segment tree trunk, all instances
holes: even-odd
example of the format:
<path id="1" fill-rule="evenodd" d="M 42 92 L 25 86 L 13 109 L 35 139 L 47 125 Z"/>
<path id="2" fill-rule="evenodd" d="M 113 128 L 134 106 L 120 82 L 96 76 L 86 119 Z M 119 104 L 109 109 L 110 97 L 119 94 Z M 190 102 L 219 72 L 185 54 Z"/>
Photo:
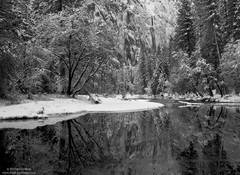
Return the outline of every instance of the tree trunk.
<path id="1" fill-rule="evenodd" d="M 211 88 L 210 87 L 208 88 L 209 94 L 212 98 L 213 97 L 213 93 Z"/>
<path id="2" fill-rule="evenodd" d="M 72 87 L 72 79 L 71 72 L 69 69 L 68 83 L 67 91 L 67 95 L 70 96 L 72 93 L 72 89 L 71 91 Z"/>
<path id="3" fill-rule="evenodd" d="M 223 91 L 221 87 L 218 83 L 219 82 L 215 82 L 217 87 L 218 88 L 222 98 L 224 94 L 223 95 Z"/>
<path id="4" fill-rule="evenodd" d="M 209 94 L 212 98 L 214 96 L 212 90 L 211 86 L 210 81 L 208 78 L 209 77 L 206 77 L 207 79 L 207 83 L 209 87 L 208 88 Z"/>

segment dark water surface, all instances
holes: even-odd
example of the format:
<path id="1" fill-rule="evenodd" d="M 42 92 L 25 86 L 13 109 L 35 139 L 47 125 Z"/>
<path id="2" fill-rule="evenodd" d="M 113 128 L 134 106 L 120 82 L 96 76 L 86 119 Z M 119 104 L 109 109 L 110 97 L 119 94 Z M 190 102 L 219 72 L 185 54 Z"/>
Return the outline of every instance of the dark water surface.
<path id="1" fill-rule="evenodd" d="M 78 117 L 78 118 L 60 122 L 54 125 L 40 126 L 34 129 L 12 129 L 8 128 L 0 129 L 0 171 L 3 174 L 18 172 L 19 173 L 45 175 L 136 175 L 240 175 L 240 108 L 236 107 L 216 106 L 207 105 L 199 107 L 187 108 L 180 108 L 175 104 L 167 104 L 165 108 L 144 112 L 140 112 L 116 114 L 89 114 Z"/>

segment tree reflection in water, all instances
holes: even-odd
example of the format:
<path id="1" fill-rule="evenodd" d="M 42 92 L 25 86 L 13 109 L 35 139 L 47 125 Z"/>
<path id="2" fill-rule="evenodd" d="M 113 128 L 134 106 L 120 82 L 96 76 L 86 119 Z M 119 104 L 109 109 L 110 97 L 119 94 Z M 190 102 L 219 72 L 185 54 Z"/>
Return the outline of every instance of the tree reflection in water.
<path id="1" fill-rule="evenodd" d="M 141 112 L 118 114 L 89 114 L 73 120 L 66 121 L 50 126 L 40 127 L 33 130 L 22 130 L 10 129 L 0 131 L 1 142 L 0 147 L 0 153 L 1 169 L 9 167 L 30 167 L 39 174 L 64 174 L 73 175 L 77 174 L 96 175 L 148 175 L 171 174 L 176 175 L 180 174 L 185 175 L 206 175 L 231 174 L 236 175 L 240 173 L 240 162 L 238 161 L 240 157 L 239 139 L 240 133 L 240 122 L 235 109 L 228 109 L 224 107 L 205 106 L 200 108 L 167 108 L 145 112 Z"/>
<path id="2" fill-rule="evenodd" d="M 8 141 L 9 142 L 6 137 L 5 135 L 6 131 L 7 130 L 0 130 L 0 173 L 6 171 L 7 168 L 15 166 L 14 165 L 14 155 L 11 149 L 10 150 L 8 146 L 7 148 Z"/>

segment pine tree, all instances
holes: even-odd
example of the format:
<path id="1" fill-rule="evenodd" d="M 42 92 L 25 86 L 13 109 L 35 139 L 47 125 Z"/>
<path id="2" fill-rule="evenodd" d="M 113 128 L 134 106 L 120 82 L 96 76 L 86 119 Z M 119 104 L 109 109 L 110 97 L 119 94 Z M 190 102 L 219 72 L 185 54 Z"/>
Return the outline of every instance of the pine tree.
<path id="1" fill-rule="evenodd" d="M 20 39 L 19 35 L 21 28 L 22 20 L 12 8 L 14 4 L 9 0 L 0 0 L 0 53 L 0 98 L 5 97 L 6 97 L 9 86 L 8 84 L 13 73 L 15 64 L 14 61 L 14 47 L 17 47 L 18 43 Z"/>
<path id="2" fill-rule="evenodd" d="M 225 32 L 224 36 L 226 41 L 228 42 L 232 40 L 233 39 L 234 41 L 240 39 L 240 2 L 237 0 L 227 0 L 226 3 L 226 10 L 224 28 Z"/>
<path id="3" fill-rule="evenodd" d="M 196 40 L 193 23 L 193 16 L 191 10 L 191 5 L 189 1 L 187 0 L 182 0 L 180 8 L 178 12 L 177 26 L 176 31 L 176 35 L 175 37 L 177 48 L 182 50 L 186 52 L 190 57 L 195 48 Z"/>
<path id="4" fill-rule="evenodd" d="M 140 60 L 139 67 L 139 71 L 138 69 L 139 73 L 139 82 L 138 86 L 139 84 L 139 89 L 140 93 L 144 94 L 145 93 L 145 89 L 147 86 L 147 80 L 146 65 L 146 60 L 145 56 L 142 56 Z"/>
<path id="5" fill-rule="evenodd" d="M 224 40 L 226 40 L 228 42 L 231 38 L 233 36 L 231 36 L 234 30 L 234 24 L 235 10 L 235 6 L 234 1 L 236 0 L 228 0 L 226 3 L 226 10 L 225 15 L 224 30 L 225 30 L 224 35 Z"/>
<path id="6" fill-rule="evenodd" d="M 234 19 L 235 19 L 233 24 L 234 30 L 233 37 L 235 40 L 239 40 L 240 38 L 240 2 L 239 0 L 235 0 L 235 8 L 234 13 L 235 11 L 234 15 Z"/>
<path id="7" fill-rule="evenodd" d="M 201 13 L 199 19 L 200 21 L 201 29 L 200 48 L 202 57 L 209 63 L 213 65 L 215 69 L 217 69 L 219 65 L 219 59 L 220 61 L 223 46 L 222 37 L 222 26 L 220 13 L 219 6 L 220 1 L 214 0 L 204 0 L 200 3 Z"/>

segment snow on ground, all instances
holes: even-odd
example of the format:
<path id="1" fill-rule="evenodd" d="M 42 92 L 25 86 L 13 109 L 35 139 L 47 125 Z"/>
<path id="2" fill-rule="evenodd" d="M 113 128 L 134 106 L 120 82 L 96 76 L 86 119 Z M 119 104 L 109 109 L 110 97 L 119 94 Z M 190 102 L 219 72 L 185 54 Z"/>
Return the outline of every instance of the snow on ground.
<path id="1" fill-rule="evenodd" d="M 218 101 L 224 103 L 240 103 L 240 96 L 234 95 L 227 95 L 221 98 L 220 97 Z"/>
<path id="2" fill-rule="evenodd" d="M 183 101 L 179 101 L 179 103 L 185 104 L 183 106 L 179 106 L 179 108 L 183 108 L 192 107 L 199 107 L 205 103 L 192 103 Z"/>
<path id="3" fill-rule="evenodd" d="M 49 101 L 35 101 L 27 103 L 0 107 L 0 119 L 6 119 L 23 118 L 46 117 L 50 117 L 59 114 L 68 114 L 86 112 L 126 112 L 141 111 L 153 109 L 163 107 L 163 105 L 159 103 L 149 102 L 145 100 L 122 100 L 115 98 L 106 98 L 100 97 L 101 104 L 92 104 L 88 101 L 83 99 L 59 98 L 53 98 Z"/>

